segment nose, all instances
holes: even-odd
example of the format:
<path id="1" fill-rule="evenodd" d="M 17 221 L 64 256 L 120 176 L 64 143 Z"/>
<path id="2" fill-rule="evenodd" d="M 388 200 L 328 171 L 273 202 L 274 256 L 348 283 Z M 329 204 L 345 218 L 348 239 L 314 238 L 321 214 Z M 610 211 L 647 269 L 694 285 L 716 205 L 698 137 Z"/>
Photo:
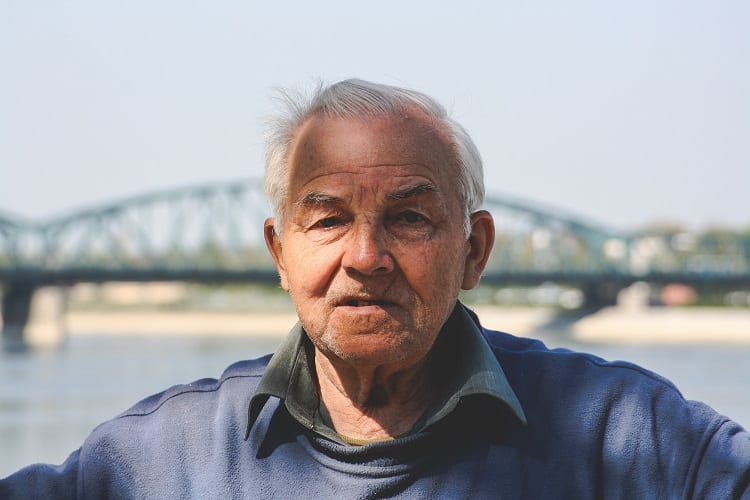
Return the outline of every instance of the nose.
<path id="1" fill-rule="evenodd" d="M 346 242 L 346 248 L 342 260 L 342 265 L 346 270 L 353 271 L 363 275 L 369 275 L 386 274 L 394 270 L 395 264 L 388 247 L 384 230 L 378 228 L 376 224 L 369 221 L 355 224 Z"/>

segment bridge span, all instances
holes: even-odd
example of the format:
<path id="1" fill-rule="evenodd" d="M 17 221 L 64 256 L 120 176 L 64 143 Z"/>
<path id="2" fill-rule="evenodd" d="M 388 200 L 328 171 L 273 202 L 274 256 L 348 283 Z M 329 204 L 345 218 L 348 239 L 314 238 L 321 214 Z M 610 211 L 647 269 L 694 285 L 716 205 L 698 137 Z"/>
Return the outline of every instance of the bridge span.
<path id="1" fill-rule="evenodd" d="M 41 221 L 31 221 L 0 214 L 0 285 L 2 289 L 3 338 L 6 344 L 22 344 L 35 292 L 43 287 L 64 287 L 84 282 L 99 283 L 114 281 L 180 281 L 198 283 L 276 283 L 277 275 L 263 240 L 263 222 L 269 213 L 259 180 L 241 180 L 144 194 Z M 639 280 L 657 284 L 684 283 L 699 287 L 750 287 L 750 256 L 740 253 L 717 261 L 725 267 L 695 268 L 685 256 L 636 236 L 620 233 L 568 214 L 511 197 L 489 195 L 484 207 L 492 212 L 496 222 L 496 244 L 482 283 L 490 285 L 537 285 L 548 282 L 579 287 L 584 293 L 587 308 L 613 303 L 619 290 Z"/>

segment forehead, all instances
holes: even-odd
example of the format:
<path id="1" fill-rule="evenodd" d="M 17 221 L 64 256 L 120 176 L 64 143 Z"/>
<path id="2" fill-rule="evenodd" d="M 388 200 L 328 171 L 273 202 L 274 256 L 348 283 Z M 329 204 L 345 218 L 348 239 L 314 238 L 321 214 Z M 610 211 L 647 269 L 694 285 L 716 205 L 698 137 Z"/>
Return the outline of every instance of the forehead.
<path id="1" fill-rule="evenodd" d="M 386 176 L 421 177 L 432 182 L 443 192 L 457 194 L 455 179 L 456 171 L 451 148 L 447 139 L 447 134 L 427 118 L 414 113 L 406 113 L 398 116 L 367 119 L 349 118 L 332 118 L 316 115 L 305 121 L 296 134 L 290 152 L 290 193 L 293 199 L 305 188 L 313 184 L 317 187 L 325 186 L 328 182 L 337 183 L 344 179 L 350 182 Z"/>

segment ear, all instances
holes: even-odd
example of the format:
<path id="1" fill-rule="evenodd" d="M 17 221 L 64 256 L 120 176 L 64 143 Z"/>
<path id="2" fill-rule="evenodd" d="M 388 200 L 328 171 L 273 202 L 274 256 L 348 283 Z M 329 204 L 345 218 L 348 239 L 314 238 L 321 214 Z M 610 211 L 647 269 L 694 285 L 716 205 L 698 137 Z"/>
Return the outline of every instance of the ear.
<path id="1" fill-rule="evenodd" d="M 289 289 L 287 276 L 283 260 L 282 249 L 282 244 L 276 226 L 275 220 L 272 218 L 267 218 L 264 223 L 264 236 L 267 247 L 275 263 L 280 279 L 281 287 L 288 292 Z"/>
<path id="2" fill-rule="evenodd" d="M 490 213 L 484 210 L 480 210 L 470 215 L 470 221 L 471 229 L 468 241 L 469 248 L 466 257 L 462 287 L 465 291 L 476 287 L 485 268 L 494 243 L 495 233 L 494 222 Z"/>

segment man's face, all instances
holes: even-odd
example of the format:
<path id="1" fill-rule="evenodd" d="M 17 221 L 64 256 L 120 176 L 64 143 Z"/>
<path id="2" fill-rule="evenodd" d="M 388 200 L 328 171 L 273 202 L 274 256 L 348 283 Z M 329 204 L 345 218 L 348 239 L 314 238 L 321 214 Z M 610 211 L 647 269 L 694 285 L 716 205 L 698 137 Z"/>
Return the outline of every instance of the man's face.
<path id="1" fill-rule="evenodd" d="M 368 119 L 331 119 L 315 116 L 304 123 L 297 134 L 290 153 L 291 174 L 283 228 L 272 230 L 273 221 L 267 221 L 266 238 L 277 263 L 283 287 L 290 292 L 302 324 L 318 350 L 342 360 L 366 365 L 413 364 L 425 356 L 454 306 L 462 285 L 473 286 L 478 276 L 465 277 L 467 266 L 471 267 L 471 244 L 464 232 L 464 212 L 457 189 L 456 168 L 450 161 L 450 152 L 440 134 L 427 120 L 416 114 L 395 118 Z"/>

